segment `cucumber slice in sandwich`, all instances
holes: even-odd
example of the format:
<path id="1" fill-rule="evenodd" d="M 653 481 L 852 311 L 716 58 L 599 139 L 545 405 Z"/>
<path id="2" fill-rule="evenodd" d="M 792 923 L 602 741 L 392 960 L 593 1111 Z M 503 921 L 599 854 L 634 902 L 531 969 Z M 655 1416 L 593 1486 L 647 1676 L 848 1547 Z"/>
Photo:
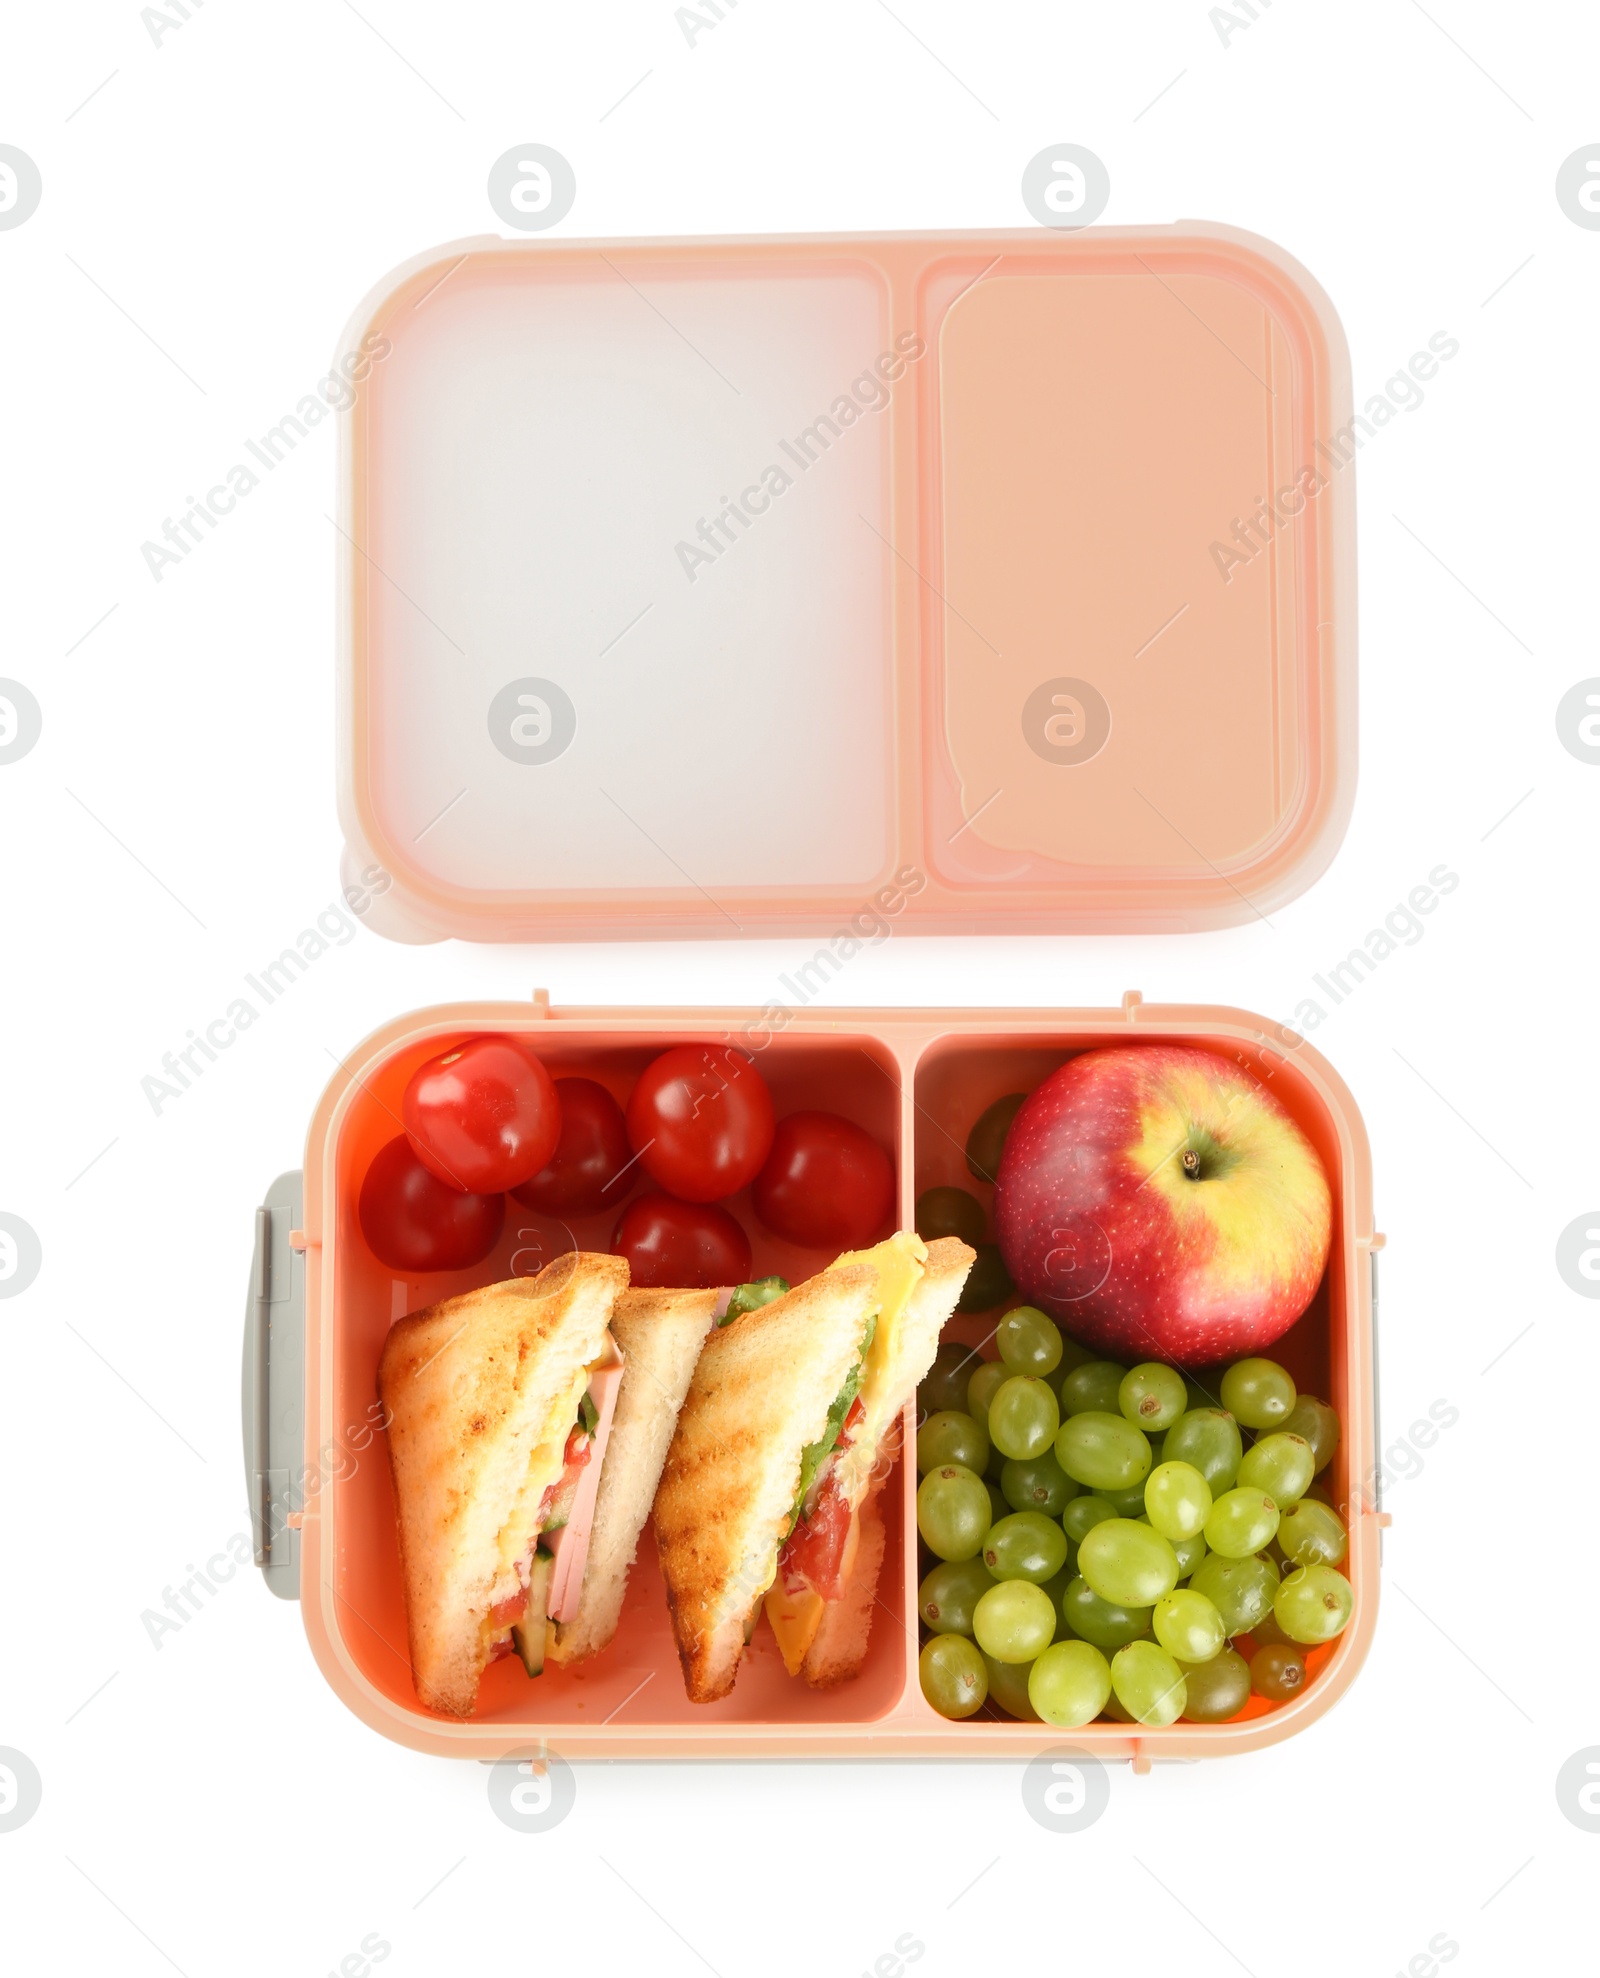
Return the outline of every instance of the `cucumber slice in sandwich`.
<path id="1" fill-rule="evenodd" d="M 522 1620 L 513 1626 L 513 1638 L 517 1652 L 529 1677 L 542 1675 L 545 1661 L 548 1597 L 554 1566 L 552 1555 L 536 1550 L 531 1567 L 528 1605 Z"/>

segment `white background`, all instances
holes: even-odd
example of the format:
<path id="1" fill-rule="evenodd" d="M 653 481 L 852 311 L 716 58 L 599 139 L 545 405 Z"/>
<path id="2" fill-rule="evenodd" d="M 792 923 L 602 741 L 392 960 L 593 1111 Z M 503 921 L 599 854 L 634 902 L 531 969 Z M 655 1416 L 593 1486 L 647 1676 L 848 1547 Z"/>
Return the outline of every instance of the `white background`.
<path id="1" fill-rule="evenodd" d="M 1590 8 L 1281 0 L 1225 39 L 1197 0 L 1115 7 L 745 0 L 691 47 L 665 0 L 440 8 L 405 0 L 285 7 L 212 0 L 156 45 L 131 0 L 9 10 L 0 34 L 0 135 L 40 163 L 44 203 L 0 244 L 4 664 L 43 704 L 44 740 L 0 775 L 6 884 L 3 1206 L 40 1232 L 43 1273 L 0 1313 L 0 1737 L 42 1772 L 42 1810 L 0 1841 L 0 1941 L 14 1970 L 321 1974 L 378 1932 L 394 1972 L 640 1959 L 659 1972 L 864 1972 L 907 1931 L 926 1946 L 920 1969 L 1400 1972 L 1443 1932 L 1462 1972 L 1550 1966 L 1583 1946 L 1600 1841 L 1561 1815 L 1556 1770 L 1599 1736 L 1592 1539 L 1596 1311 L 1557 1276 L 1556 1237 L 1599 1199 L 1591 850 L 1600 775 L 1559 745 L 1559 697 L 1600 668 L 1593 610 L 1595 347 L 1600 238 L 1564 218 L 1553 193 L 1560 161 L 1599 135 L 1600 24 Z M 1441 1400 L 1460 1418 L 1392 1494 L 1382 1612 L 1369 1664 L 1332 1716 L 1259 1756 L 1112 1778 L 1110 1811 L 1082 1837 L 1042 1832 L 1007 1765 L 582 1768 L 575 1813 L 548 1837 L 513 1835 L 489 1811 L 484 1768 L 414 1756 L 361 1727 L 314 1669 L 297 1613 L 243 1574 L 158 1652 L 138 1616 L 243 1525 L 237 1368 L 253 1204 L 294 1163 L 334 1053 L 408 1008 L 549 985 L 558 1001 L 761 1002 L 804 943 L 597 949 L 395 948 L 365 931 L 328 955 L 186 1096 L 154 1117 L 139 1081 L 337 895 L 332 709 L 331 421 L 158 587 L 138 548 L 313 386 L 356 299 L 424 245 L 497 228 L 483 190 L 491 162 L 529 139 L 556 145 L 578 173 L 567 236 L 1023 225 L 1021 169 L 1046 144 L 1086 143 L 1111 170 L 1110 223 L 1222 219 L 1281 241 L 1330 289 L 1351 339 L 1359 404 L 1443 328 L 1462 351 L 1360 458 L 1361 774 L 1353 828 L 1332 873 L 1268 923 L 1196 938 L 893 941 L 854 962 L 841 991 L 861 1002 L 1103 1003 L 1121 994 L 1239 1004 L 1279 1018 L 1439 862 L 1460 888 L 1316 1033 L 1369 1121 L 1387 1252 L 1382 1377 L 1387 1441 Z"/>

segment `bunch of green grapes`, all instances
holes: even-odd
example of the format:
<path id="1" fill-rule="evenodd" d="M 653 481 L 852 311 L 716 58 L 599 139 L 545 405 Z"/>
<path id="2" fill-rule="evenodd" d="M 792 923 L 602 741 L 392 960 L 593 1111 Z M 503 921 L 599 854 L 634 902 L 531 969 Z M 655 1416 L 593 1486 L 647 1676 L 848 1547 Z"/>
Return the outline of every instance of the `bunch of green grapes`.
<path id="1" fill-rule="evenodd" d="M 1035 1306 L 1008 1310 L 996 1328 L 997 1360 L 946 1344 L 919 1391 L 917 1519 L 928 1567 L 919 1588 L 921 1690 L 943 1717 L 970 1718 L 987 1704 L 1012 1716 L 1070 1729 L 1102 1716 L 1150 1725 L 1230 1720 L 1256 1695 L 1281 1704 L 1307 1683 L 1306 1650 L 1339 1636 L 1352 1614 L 1347 1527 L 1318 1478 L 1332 1462 L 1340 1437 L 1338 1415 L 1271 1360 L 1251 1356 L 1228 1367 L 1212 1391 L 1156 1361 L 1130 1368 L 1095 1359 Z"/>

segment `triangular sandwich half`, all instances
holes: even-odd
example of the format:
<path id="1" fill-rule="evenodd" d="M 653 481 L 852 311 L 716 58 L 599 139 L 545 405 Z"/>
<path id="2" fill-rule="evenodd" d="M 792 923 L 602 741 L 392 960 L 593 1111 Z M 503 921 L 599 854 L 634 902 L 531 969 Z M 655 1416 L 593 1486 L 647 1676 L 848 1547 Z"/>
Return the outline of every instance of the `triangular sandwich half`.
<path id="1" fill-rule="evenodd" d="M 613 1640 L 621 1613 L 629 1573 L 701 1350 L 725 1295 L 716 1290 L 634 1289 L 625 1292 L 615 1306 L 610 1325 L 624 1361 L 606 1458 L 601 1471 L 578 1607 L 572 1621 L 552 1623 L 549 1645 L 550 1660 L 565 1666 L 597 1653 Z"/>
<path id="2" fill-rule="evenodd" d="M 387 1335 L 378 1375 L 394 1479 L 414 1681 L 424 1704 L 457 1717 L 472 1714 L 484 1668 L 511 1647 L 512 1628 L 526 1616 L 536 1543 L 575 1492 L 588 1459 L 602 1454 L 593 1388 L 615 1394 L 617 1355 L 606 1331 L 629 1275 L 625 1260 L 578 1252 L 558 1259 L 537 1276 L 484 1287 L 402 1318 Z"/>
<path id="3" fill-rule="evenodd" d="M 871 1261 L 879 1271 L 882 1306 L 856 1400 L 831 1459 L 819 1470 L 795 1528 L 782 1550 L 775 1579 L 765 1598 L 765 1611 L 789 1671 L 825 1688 L 854 1677 L 865 1658 L 886 1537 L 876 1501 L 899 1454 L 903 1413 L 935 1357 L 940 1333 L 954 1310 L 976 1253 L 956 1238 L 942 1238 L 924 1246 L 905 1233 L 842 1262 Z"/>
<path id="4" fill-rule="evenodd" d="M 868 1266 L 822 1274 L 712 1333 L 703 1350 L 671 1444 L 654 1507 L 655 1535 L 687 1692 L 693 1701 L 715 1701 L 731 1688 L 754 1613 L 775 1569 L 778 1551 L 791 1522 L 804 1450 L 824 1435 L 836 1397 L 859 1365 L 878 1305 L 877 1274 Z"/>
<path id="5" fill-rule="evenodd" d="M 870 1251 L 852 1254 L 773 1302 L 745 1314 L 712 1335 L 703 1352 L 672 1443 L 655 1504 L 656 1537 L 688 1694 L 694 1701 L 713 1701 L 728 1693 L 763 1596 L 788 1667 L 818 1683 L 841 1681 L 859 1669 L 883 1543 L 863 1509 L 892 1462 L 900 1412 L 929 1363 L 974 1253 L 952 1239 L 928 1248 L 904 1232 Z M 823 1636 L 826 1608 L 844 1601 L 859 1570 L 860 1587 Z M 818 1660 L 805 1665 L 820 1636 Z"/>

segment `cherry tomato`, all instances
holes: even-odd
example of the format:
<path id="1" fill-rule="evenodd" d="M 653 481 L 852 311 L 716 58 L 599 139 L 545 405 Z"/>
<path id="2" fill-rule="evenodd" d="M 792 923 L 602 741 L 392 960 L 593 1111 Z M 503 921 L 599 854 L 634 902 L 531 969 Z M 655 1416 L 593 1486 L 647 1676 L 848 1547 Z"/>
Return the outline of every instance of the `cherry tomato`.
<path id="1" fill-rule="evenodd" d="M 663 1053 L 646 1068 L 630 1097 L 626 1119 L 631 1144 L 651 1179 L 684 1202 L 707 1203 L 729 1197 L 754 1179 L 767 1157 L 774 1135 L 774 1112 L 767 1088 L 751 1058 L 727 1046 L 681 1046 Z"/>
<path id="2" fill-rule="evenodd" d="M 758 1218 L 777 1235 L 793 1243 L 836 1251 L 863 1247 L 878 1234 L 890 1216 L 894 1201 L 894 1171 L 888 1156 L 870 1135 L 847 1119 L 825 1112 L 803 1111 L 788 1116 L 777 1125 L 770 1154 L 754 1184 L 752 1199 Z"/>
<path id="3" fill-rule="evenodd" d="M 632 1285 L 645 1288 L 675 1287 L 696 1288 L 741 1284 L 751 1277 L 752 1253 L 748 1237 L 735 1219 L 721 1208 L 707 1204 L 688 1204 L 654 1191 L 636 1198 L 623 1212 L 613 1234 L 611 1250 L 629 1261 Z"/>
<path id="4" fill-rule="evenodd" d="M 589 1079 L 573 1077 L 556 1080 L 554 1088 L 560 1107 L 561 1129 L 559 1142 L 549 1162 L 532 1178 L 511 1190 L 517 1201 L 548 1214 L 582 1216 L 619 1206 L 627 1191 L 618 1179 L 633 1159 L 622 1110 L 606 1088 Z"/>
<path id="5" fill-rule="evenodd" d="M 460 1192 L 496 1192 L 527 1181 L 546 1165 L 557 1148 L 561 1129 L 560 1105 L 551 1078 L 540 1061 L 509 1038 L 483 1036 L 423 1064 L 411 1077 L 401 1101 L 402 1122 L 417 1158 L 441 1180 Z"/>
<path id="6" fill-rule="evenodd" d="M 461 1269 L 482 1261 L 495 1248 L 506 1214 L 504 1194 L 469 1193 L 453 1189 L 437 1178 L 419 1159 L 404 1135 L 389 1141 L 374 1158 L 363 1181 L 358 1202 L 358 1219 L 367 1244 L 380 1262 L 397 1272 L 416 1273 Z"/>

